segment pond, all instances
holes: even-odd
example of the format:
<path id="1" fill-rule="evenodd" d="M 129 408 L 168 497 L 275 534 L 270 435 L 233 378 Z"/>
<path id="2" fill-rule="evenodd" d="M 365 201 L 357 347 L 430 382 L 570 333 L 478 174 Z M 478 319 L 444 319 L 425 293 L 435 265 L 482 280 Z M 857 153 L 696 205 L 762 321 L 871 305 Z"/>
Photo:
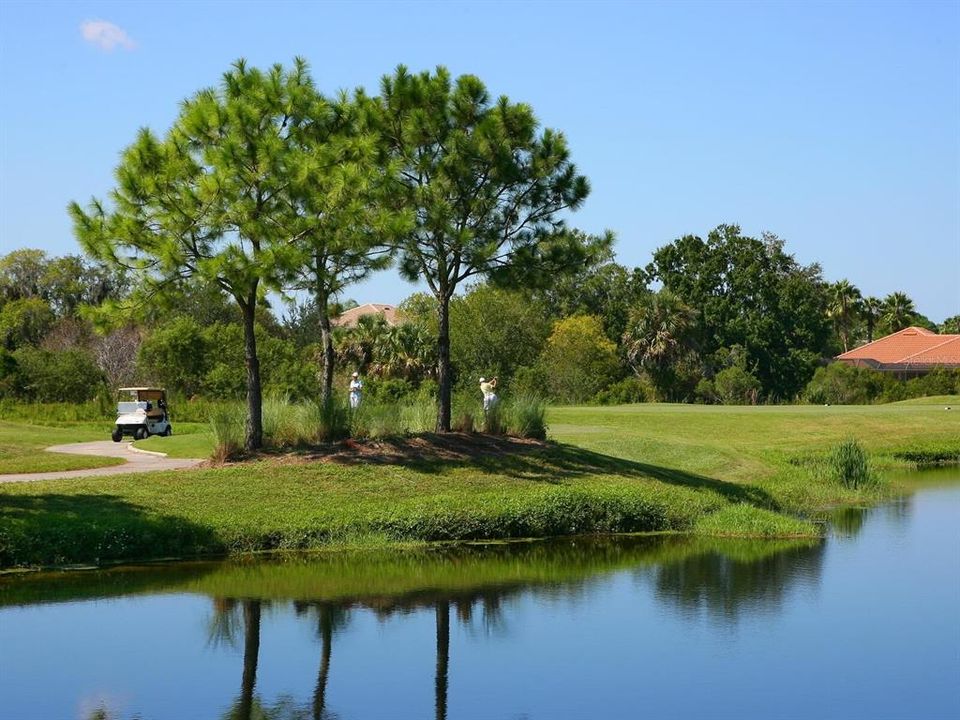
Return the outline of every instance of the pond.
<path id="1" fill-rule="evenodd" d="M 830 535 L 822 542 L 711 541 L 673 537 L 583 539 L 434 549 L 402 553 L 321 554 L 25 576 L 0 580 L 0 717 L 21 719 L 166 718 L 485 718 L 960 718 L 960 475 L 953 469 L 924 474 L 914 494 L 877 509 L 838 512 Z"/>

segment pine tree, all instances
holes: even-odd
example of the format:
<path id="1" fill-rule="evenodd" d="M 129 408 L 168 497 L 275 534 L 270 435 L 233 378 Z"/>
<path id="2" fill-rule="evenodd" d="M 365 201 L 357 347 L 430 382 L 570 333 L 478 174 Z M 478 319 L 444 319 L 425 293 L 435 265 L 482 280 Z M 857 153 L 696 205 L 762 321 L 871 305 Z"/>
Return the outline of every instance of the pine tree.
<path id="1" fill-rule="evenodd" d="M 457 287 L 470 277 L 483 276 L 500 283 L 529 283 L 582 261 L 589 248 L 567 231 L 559 214 L 580 207 L 590 191 L 587 179 L 576 171 L 564 135 L 548 128 L 541 131 L 530 106 L 501 97 L 494 102 L 480 79 L 467 74 L 453 81 L 445 68 L 413 75 L 401 65 L 393 75 L 382 78 L 378 119 L 386 153 L 396 165 L 395 203 L 413 211 L 416 225 L 397 246 L 401 274 L 409 280 L 425 279 L 437 305 L 438 329 L 439 431 L 450 431 L 451 385 L 449 303 Z"/>

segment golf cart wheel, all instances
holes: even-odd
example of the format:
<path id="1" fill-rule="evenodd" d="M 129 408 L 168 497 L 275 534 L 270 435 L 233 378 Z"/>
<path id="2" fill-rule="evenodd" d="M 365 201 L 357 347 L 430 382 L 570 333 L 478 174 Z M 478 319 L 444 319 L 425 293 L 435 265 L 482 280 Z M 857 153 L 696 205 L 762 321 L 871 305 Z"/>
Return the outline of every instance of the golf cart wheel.
<path id="1" fill-rule="evenodd" d="M 168 425 L 164 432 L 162 433 L 164 437 L 169 437 L 173 435 L 172 429 L 172 425 Z"/>
<path id="2" fill-rule="evenodd" d="M 145 439 L 150 435 L 146 428 L 141 428 L 136 429 L 135 436 L 135 440 L 141 440 Z"/>
<path id="3" fill-rule="evenodd" d="M 121 442 L 123 435 L 122 430 L 118 428 L 113 431 L 111 435 L 113 442 Z"/>

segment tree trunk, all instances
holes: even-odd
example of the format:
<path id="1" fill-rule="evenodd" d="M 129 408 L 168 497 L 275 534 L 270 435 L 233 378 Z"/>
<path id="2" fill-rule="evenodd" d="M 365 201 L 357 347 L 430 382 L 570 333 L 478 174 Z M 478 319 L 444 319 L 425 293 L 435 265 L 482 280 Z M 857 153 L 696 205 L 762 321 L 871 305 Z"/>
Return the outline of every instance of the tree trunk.
<path id="1" fill-rule="evenodd" d="M 436 430 L 440 432 L 449 432 L 451 428 L 451 409 L 452 383 L 450 361 L 449 314 L 449 296 L 442 292 L 438 298 L 438 314 L 439 326 L 438 349 L 438 365 L 439 403 Z"/>
<path id="2" fill-rule="evenodd" d="M 244 647 L 243 672 L 240 701 L 238 709 L 238 717 L 242 720 L 249 720 L 252 714 L 253 696 L 255 686 L 259 652 L 261 605 L 260 601 L 251 601 L 244 601 L 243 608 L 245 634 Z"/>
<path id="3" fill-rule="evenodd" d="M 247 376 L 247 412 L 245 447 L 249 452 L 261 448 L 263 440 L 262 421 L 262 391 L 259 360 L 257 352 L 255 333 L 255 319 L 256 297 L 255 290 L 248 301 L 242 305 L 245 351 L 245 361 Z"/>
<path id="4" fill-rule="evenodd" d="M 449 601 L 437 602 L 436 611 L 436 663 L 435 686 L 435 720 L 446 720 L 447 714 L 448 673 L 449 653 Z"/>
<path id="5" fill-rule="evenodd" d="M 324 295 L 317 293 L 316 301 L 320 315 L 321 343 L 322 348 L 321 377 L 321 399 L 325 405 L 332 398 L 334 365 L 334 352 L 331 327 L 328 311 L 328 298 Z"/>

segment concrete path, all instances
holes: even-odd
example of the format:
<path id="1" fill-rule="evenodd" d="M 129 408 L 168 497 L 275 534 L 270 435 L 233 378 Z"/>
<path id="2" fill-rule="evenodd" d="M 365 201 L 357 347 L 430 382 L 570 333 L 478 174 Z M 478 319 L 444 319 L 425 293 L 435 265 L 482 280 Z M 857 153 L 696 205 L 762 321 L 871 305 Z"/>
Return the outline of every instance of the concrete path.
<path id="1" fill-rule="evenodd" d="M 0 483 L 115 475 L 177 469 L 193 467 L 201 463 L 203 459 L 172 459 L 160 454 L 135 449 L 129 441 L 118 443 L 109 440 L 59 445 L 48 448 L 45 451 L 61 453 L 92 456 L 117 457 L 124 459 L 125 463 L 111 466 L 78 470 L 12 474 L 0 474 Z"/>

